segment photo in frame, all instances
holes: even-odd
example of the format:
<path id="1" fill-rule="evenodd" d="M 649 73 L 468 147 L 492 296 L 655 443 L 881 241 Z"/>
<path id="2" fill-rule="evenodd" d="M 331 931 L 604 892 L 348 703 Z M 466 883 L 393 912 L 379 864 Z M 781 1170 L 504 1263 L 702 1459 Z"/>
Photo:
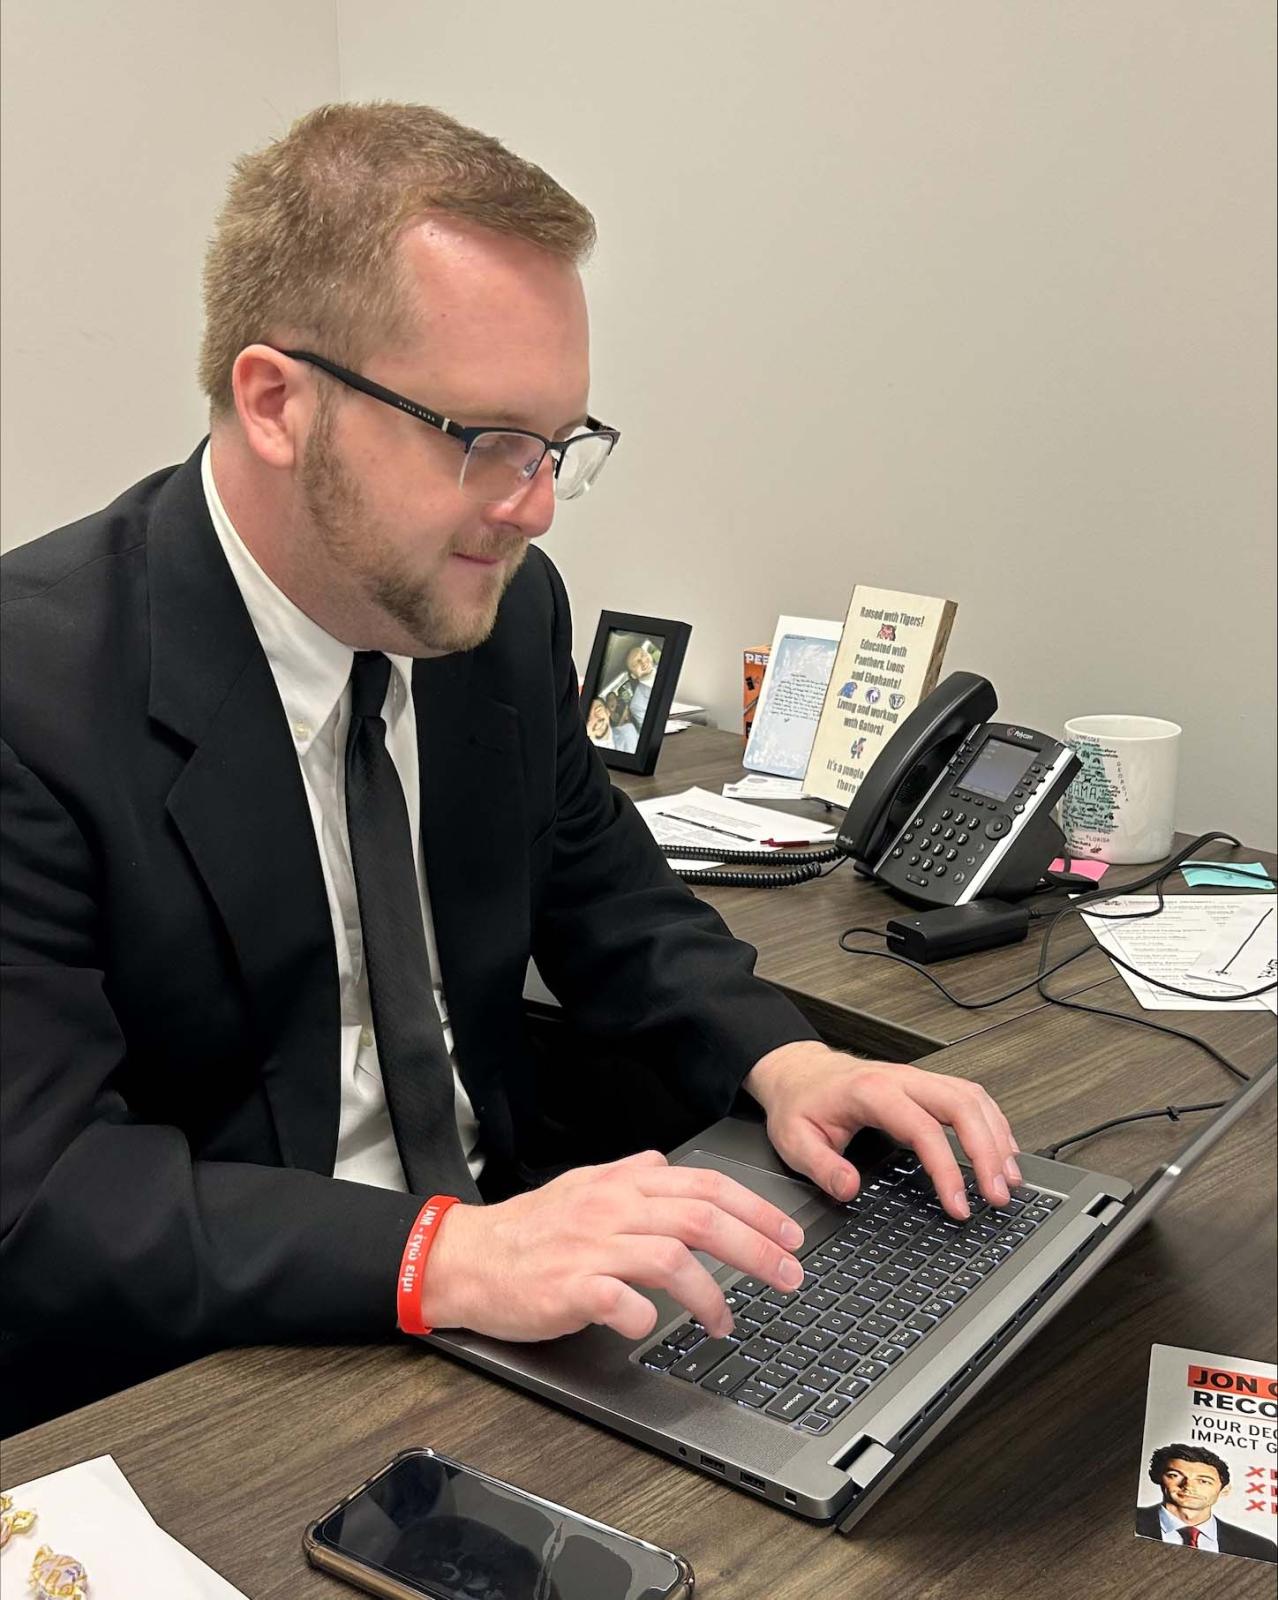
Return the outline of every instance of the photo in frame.
<path id="1" fill-rule="evenodd" d="M 649 776 L 655 767 L 691 630 L 689 623 L 603 610 L 600 618 L 582 688 L 581 708 L 588 736 L 609 768 Z"/>

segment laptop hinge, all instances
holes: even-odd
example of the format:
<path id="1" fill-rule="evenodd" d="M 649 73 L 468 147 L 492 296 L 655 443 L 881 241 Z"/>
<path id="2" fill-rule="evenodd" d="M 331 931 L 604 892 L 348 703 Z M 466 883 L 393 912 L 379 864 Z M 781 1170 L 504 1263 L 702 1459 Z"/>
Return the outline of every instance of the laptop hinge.
<path id="1" fill-rule="evenodd" d="M 1107 1226 L 1126 1210 L 1124 1203 L 1107 1195 L 1100 1195 L 1085 1208 L 1083 1213 L 1097 1219 L 1103 1226 Z"/>
<path id="2" fill-rule="evenodd" d="M 856 1438 L 848 1448 L 832 1461 L 831 1465 L 845 1472 L 860 1491 L 866 1489 L 895 1459 L 893 1453 L 867 1435 L 863 1434 Z"/>

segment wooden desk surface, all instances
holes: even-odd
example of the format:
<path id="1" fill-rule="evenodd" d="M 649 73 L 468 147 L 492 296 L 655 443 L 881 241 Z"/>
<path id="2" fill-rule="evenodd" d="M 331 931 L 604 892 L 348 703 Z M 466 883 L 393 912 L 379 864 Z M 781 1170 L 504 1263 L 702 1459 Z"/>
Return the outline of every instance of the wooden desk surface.
<path id="1" fill-rule="evenodd" d="M 320 1600 L 353 1592 L 306 1566 L 300 1543 L 303 1526 L 401 1447 L 425 1443 L 689 1556 L 706 1600 L 805 1600 L 824 1594 L 868 1600 L 1058 1599 L 1062 1593 L 1094 1600 L 1212 1600 L 1273 1595 L 1274 1570 L 1264 1564 L 1200 1556 L 1133 1536 L 1150 1344 L 1177 1344 L 1272 1361 L 1275 1356 L 1273 1098 L 1269 1099 L 1195 1170 L 1149 1227 L 1063 1311 L 868 1514 L 850 1539 L 797 1519 L 415 1345 L 227 1351 L 5 1442 L 0 1476 L 7 1485 L 110 1451 L 158 1521 L 254 1600 Z M 930 1057 L 928 1066 L 981 1080 L 1002 1103 L 1028 1150 L 1131 1110 L 1229 1096 L 1229 1077 L 1202 1052 L 1129 1024 L 1044 1006 L 1036 995 L 972 1016 L 956 1012 L 915 974 L 840 955 L 834 939 L 846 925 L 882 926 L 893 905 L 845 868 L 831 880 L 780 893 L 709 891 L 736 930 L 760 946 L 760 970 L 833 1024 L 830 1033 L 867 1052 Z M 739 766 L 739 740 L 692 730 L 669 742 L 656 779 L 625 783 L 636 795 L 720 782 Z M 1159 1120 L 1112 1131 L 1067 1154 L 1136 1183 L 1182 1144 L 1186 1130 Z M 1266 1012 L 1143 1014 L 1209 1040 L 1249 1072 L 1273 1054 L 1273 1019 Z M 1006 987 L 1032 972 L 1037 948 L 1019 947 L 945 965 L 946 979 L 965 994 Z M 1107 961 L 1094 952 L 1053 981 L 1053 989 L 1133 1015 L 1141 1013 Z"/>
<path id="2" fill-rule="evenodd" d="M 1202 1557 L 1133 1536 L 1150 1343 L 1161 1342 L 1274 1360 L 1274 1101 L 1270 1099 L 1195 1170 L 1141 1236 L 1069 1305 L 868 1514 L 850 1539 L 799 1520 L 408 1342 L 384 1347 L 228 1351 L 17 1437 L 3 1447 L 3 1479 L 8 1485 L 109 1450 L 159 1522 L 255 1600 L 336 1600 L 349 1590 L 308 1568 L 300 1549 L 302 1527 L 398 1449 L 423 1442 L 689 1556 L 706 1600 L 806 1600 L 826 1593 L 866 1600 L 900 1600 L 900 1596 L 1115 1600 L 1272 1596 L 1274 1571 L 1259 1562 Z M 1003 1103 L 1028 1149 L 1128 1110 L 1228 1093 L 1227 1076 L 1198 1052 L 1139 1029 L 1050 1008 L 947 1048 L 929 1064 L 983 1080 Z M 1085 1163 L 1137 1181 L 1181 1144 L 1184 1130 L 1153 1122 L 1105 1134 L 1077 1151 Z M 1272 1031 L 1265 1015 L 1195 1015 L 1193 1024 L 1249 1072 L 1269 1058 Z M 1105 987 L 1105 1003 L 1121 1001 L 1117 979 Z"/>
<path id="3" fill-rule="evenodd" d="M 828 1039 L 867 1056 L 908 1061 L 1041 1007 L 1044 1003 L 1032 985 L 1020 996 L 974 1012 L 957 1008 L 924 978 L 886 960 L 848 954 L 839 947 L 839 935 L 852 926 L 880 930 L 906 907 L 878 884 L 857 875 L 850 861 L 826 878 L 782 890 L 696 888 L 696 893 L 716 907 L 734 932 L 759 950 L 757 973 L 787 992 Z M 742 738 L 731 733 L 694 726 L 664 741 L 656 774 L 647 779 L 614 773 L 614 783 L 636 800 L 679 792 L 695 784 L 718 794 L 724 783 L 741 777 Z M 959 997 L 976 1001 L 1029 982 L 1036 973 L 1044 928 L 1036 922 L 1024 943 L 944 962 L 936 973 Z M 1052 939 L 1053 962 L 1080 949 L 1088 949 L 1051 981 L 1052 992 L 1066 996 L 1112 978 L 1114 969 L 1076 919 L 1068 919 Z M 843 815 L 814 801 L 770 803 L 782 810 L 838 825 Z M 1258 852 L 1213 845 L 1202 851 L 1207 859 L 1256 859 Z M 1136 879 L 1148 868 L 1112 869 L 1106 883 Z M 883 948 L 883 941 L 867 936 L 856 941 L 868 949 Z M 1168 893 L 1181 888 L 1178 874 Z"/>

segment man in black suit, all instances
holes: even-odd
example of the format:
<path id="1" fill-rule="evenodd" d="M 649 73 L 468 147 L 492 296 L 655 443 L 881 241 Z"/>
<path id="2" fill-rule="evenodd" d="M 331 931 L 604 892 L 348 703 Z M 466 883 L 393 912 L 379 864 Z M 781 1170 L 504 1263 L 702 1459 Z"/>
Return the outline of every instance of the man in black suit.
<path id="1" fill-rule="evenodd" d="M 1207 1552 L 1239 1555 L 1270 1562 L 1278 1562 L 1278 1546 L 1260 1535 L 1219 1519 L 1214 1510 L 1218 1500 L 1230 1494 L 1230 1470 L 1226 1461 L 1216 1453 L 1199 1446 L 1175 1443 L 1156 1449 L 1150 1459 L 1147 1476 L 1162 1490 L 1162 1503 L 1136 1508 L 1136 1532 L 1141 1537 L 1193 1547 Z"/>
<path id="2" fill-rule="evenodd" d="M 617 435 L 587 415 L 588 331 L 577 263 L 594 236 L 590 214 L 538 169 L 426 107 L 323 107 L 237 169 L 208 257 L 202 379 L 211 403 L 211 436 L 183 466 L 155 473 L 103 510 L 16 551 L 4 561 L 3 940 L 5 1031 L 3 1250 L 11 1327 L 20 1338 L 68 1342 L 63 1367 L 128 1352 L 149 1368 L 232 1343 L 390 1336 L 406 1240 L 428 1197 L 461 1198 L 443 1214 L 399 1326 L 465 1326 L 505 1337 L 540 1339 L 599 1322 L 637 1339 L 652 1327 L 653 1307 L 633 1286 L 667 1289 L 715 1332 L 731 1323 L 722 1294 L 692 1254 L 701 1248 L 782 1288 L 798 1280 L 796 1227 L 728 1178 L 669 1166 L 651 1151 L 545 1180 L 547 1127 L 521 997 L 529 953 L 574 1022 L 593 1036 L 638 1047 L 697 1121 L 719 1117 L 742 1088 L 762 1105 L 777 1150 L 837 1197 L 852 1194 L 858 1177 L 841 1152 L 856 1128 L 874 1123 L 919 1150 L 951 1215 L 967 1210 L 943 1125 L 955 1128 L 992 1203 L 1019 1179 L 1007 1120 L 978 1085 L 831 1052 L 787 1001 L 752 976 L 753 954 L 672 876 L 630 804 L 612 789 L 582 725 L 564 584 L 533 542 L 601 467 Z"/>

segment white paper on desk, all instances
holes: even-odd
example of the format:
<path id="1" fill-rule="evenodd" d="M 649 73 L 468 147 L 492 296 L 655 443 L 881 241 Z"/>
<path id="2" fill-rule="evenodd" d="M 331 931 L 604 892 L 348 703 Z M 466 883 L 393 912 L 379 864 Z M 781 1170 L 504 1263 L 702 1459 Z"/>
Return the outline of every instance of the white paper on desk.
<path id="1" fill-rule="evenodd" d="M 669 735 L 685 731 L 691 724 L 685 720 L 671 718 L 666 721 L 665 728 L 665 734 Z"/>
<path id="2" fill-rule="evenodd" d="M 246 1600 L 244 1595 L 156 1524 L 111 1455 L 85 1461 L 10 1489 L 16 1508 L 37 1510 L 38 1518 L 29 1535 L 14 1538 L 0 1556 L 0 1578 L 4 1592 L 26 1581 L 36 1549 L 44 1544 L 81 1562 L 86 1571 L 90 1600 Z"/>
<path id="3" fill-rule="evenodd" d="M 775 838 L 791 842 L 814 842 L 830 838 L 836 831 L 828 825 L 723 797 L 695 787 L 680 794 L 642 800 L 636 807 L 660 844 L 667 846 L 687 846 L 721 851 L 769 849 L 764 841 Z"/>
<path id="4" fill-rule="evenodd" d="M 738 781 L 724 784 L 722 790 L 723 798 L 746 800 L 765 800 L 772 799 L 799 800 L 805 797 L 801 778 L 790 779 L 755 773 L 750 773 Z"/>
<path id="5" fill-rule="evenodd" d="M 1196 992 L 1200 996 L 1220 995 L 1220 999 L 1191 998 L 1159 988 L 1120 967 L 1116 968 L 1142 1007 L 1153 1010 L 1250 1010 L 1271 1009 L 1262 997 L 1245 1000 L 1231 999 L 1239 987 L 1208 977 L 1193 977 L 1192 972 L 1205 952 L 1213 949 L 1224 931 L 1240 911 L 1250 908 L 1263 909 L 1259 895 L 1175 896 L 1166 898 L 1163 910 L 1154 916 L 1135 920 L 1105 920 L 1111 915 L 1154 910 L 1158 900 L 1152 896 L 1120 896 L 1106 903 L 1104 913 L 1081 913 L 1100 945 L 1155 979 Z"/>
<path id="6" fill-rule="evenodd" d="M 1256 901 L 1238 912 L 1219 930 L 1215 942 L 1205 949 L 1190 973 L 1192 980 L 1210 979 L 1239 991 L 1248 991 L 1274 984 L 1278 968 L 1278 896 L 1267 905 Z M 1278 991 L 1271 989 L 1259 999 L 1271 1010 L 1278 1010 Z"/>

